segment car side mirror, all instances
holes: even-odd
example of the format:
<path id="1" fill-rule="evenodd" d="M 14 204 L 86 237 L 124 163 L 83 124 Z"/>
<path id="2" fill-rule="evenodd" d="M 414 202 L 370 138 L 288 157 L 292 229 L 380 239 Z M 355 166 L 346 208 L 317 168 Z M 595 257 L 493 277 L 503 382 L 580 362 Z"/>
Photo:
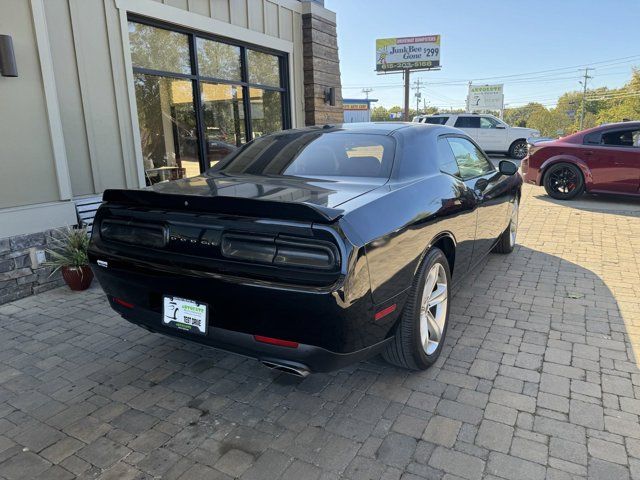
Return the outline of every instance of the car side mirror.
<path id="1" fill-rule="evenodd" d="M 504 160 L 503 160 L 499 162 L 499 171 L 502 175 L 506 175 L 510 176 L 515 174 L 516 172 L 517 174 L 518 169 L 517 165 L 510 161 Z"/>
<path id="2" fill-rule="evenodd" d="M 497 129 L 506 129 L 506 126 L 501 124 L 499 124 L 494 127 Z"/>

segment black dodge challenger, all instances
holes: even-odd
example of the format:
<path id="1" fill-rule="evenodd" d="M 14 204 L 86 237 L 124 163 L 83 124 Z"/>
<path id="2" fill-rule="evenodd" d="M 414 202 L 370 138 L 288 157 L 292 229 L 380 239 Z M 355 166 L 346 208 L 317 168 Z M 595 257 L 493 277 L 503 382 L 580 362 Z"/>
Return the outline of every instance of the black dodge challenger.
<path id="1" fill-rule="evenodd" d="M 434 363 L 443 347 L 448 325 L 452 287 L 489 252 L 509 253 L 514 248 L 522 181 L 513 162 L 502 161 L 497 170 L 479 147 L 460 130 L 437 125 L 396 122 L 326 126 L 291 130 L 257 138 L 232 153 L 201 176 L 158 184 L 144 190 L 107 190 L 95 220 L 89 253 L 91 265 L 113 308 L 126 319 L 149 330 L 187 339 L 257 358 L 266 366 L 301 376 L 317 371 L 329 371 L 380 352 L 392 364 L 412 369 L 425 369 Z"/>

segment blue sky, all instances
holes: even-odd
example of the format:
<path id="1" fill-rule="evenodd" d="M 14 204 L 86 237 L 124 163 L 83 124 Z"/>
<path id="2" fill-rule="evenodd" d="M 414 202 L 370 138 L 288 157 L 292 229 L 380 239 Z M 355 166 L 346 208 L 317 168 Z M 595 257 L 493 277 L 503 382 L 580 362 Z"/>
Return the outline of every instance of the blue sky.
<path id="1" fill-rule="evenodd" d="M 568 90 L 579 90 L 580 65 L 590 64 L 595 68 L 590 74 L 589 86 L 617 88 L 629 79 L 633 65 L 640 67 L 640 0 L 344 0 L 325 0 L 325 6 L 337 13 L 338 37 L 344 98 L 363 98 L 362 87 L 373 87 L 370 97 L 379 99 L 379 106 L 403 105 L 402 74 L 376 75 L 375 70 L 375 38 L 441 34 L 441 71 L 414 73 L 411 78 L 426 82 L 426 88 L 421 91 L 428 104 L 439 108 L 464 107 L 468 81 L 477 79 L 474 83 L 504 83 L 505 103 L 514 106 L 536 101 L 551 107 L 559 95 Z M 486 80 L 478 79 L 519 74 L 529 74 Z M 530 73 L 561 68 L 565 70 L 534 74 Z M 415 109 L 415 98 L 412 91 L 412 105 Z"/>

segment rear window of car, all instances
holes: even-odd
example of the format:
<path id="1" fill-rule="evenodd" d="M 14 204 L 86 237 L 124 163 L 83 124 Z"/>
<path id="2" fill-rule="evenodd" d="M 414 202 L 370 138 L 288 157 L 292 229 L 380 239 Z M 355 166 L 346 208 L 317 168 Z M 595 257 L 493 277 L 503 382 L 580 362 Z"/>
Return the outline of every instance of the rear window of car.
<path id="1" fill-rule="evenodd" d="M 480 117 L 475 116 L 470 118 L 470 116 L 466 117 L 461 116 L 457 118 L 454 126 L 457 128 L 480 128 Z"/>
<path id="2" fill-rule="evenodd" d="M 440 116 L 442 117 L 427 117 L 425 118 L 423 123 L 435 124 L 442 125 L 446 124 L 447 121 L 449 117 L 444 117 Z"/>
<path id="3" fill-rule="evenodd" d="M 246 145 L 213 170 L 233 174 L 278 175 L 285 175 L 309 177 L 367 177 L 388 178 L 391 172 L 396 142 L 390 137 L 384 135 L 335 132 L 306 131 L 261 137 Z"/>

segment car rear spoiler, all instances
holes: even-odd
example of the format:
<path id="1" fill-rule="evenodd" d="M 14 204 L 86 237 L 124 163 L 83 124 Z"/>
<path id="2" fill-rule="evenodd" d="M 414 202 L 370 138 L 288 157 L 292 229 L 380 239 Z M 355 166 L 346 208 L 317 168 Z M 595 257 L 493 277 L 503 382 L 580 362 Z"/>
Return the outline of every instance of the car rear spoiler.
<path id="1" fill-rule="evenodd" d="M 217 213 L 246 216 L 324 223 L 330 223 L 338 219 L 344 212 L 343 210 L 305 203 L 279 202 L 273 201 L 221 196 L 204 196 L 169 194 L 143 190 L 108 189 L 103 193 L 103 202 L 129 206 L 134 206 L 173 211 L 179 211 L 205 213 Z"/>

